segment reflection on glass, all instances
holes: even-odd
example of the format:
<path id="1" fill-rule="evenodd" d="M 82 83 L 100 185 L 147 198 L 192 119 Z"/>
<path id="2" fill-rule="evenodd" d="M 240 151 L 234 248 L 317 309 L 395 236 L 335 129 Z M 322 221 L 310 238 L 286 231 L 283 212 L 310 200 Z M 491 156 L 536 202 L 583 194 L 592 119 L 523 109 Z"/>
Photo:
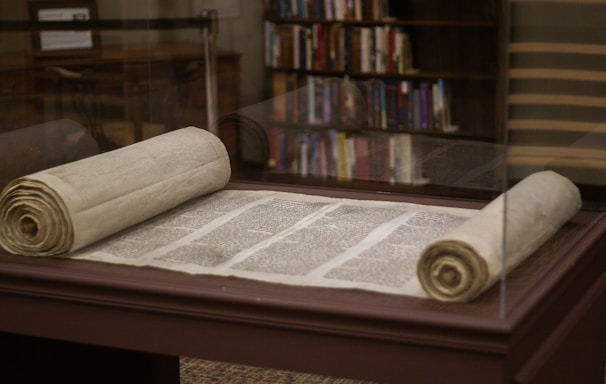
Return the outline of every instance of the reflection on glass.
<path id="1" fill-rule="evenodd" d="M 433 86 L 435 103 L 426 103 L 423 120 L 427 127 L 414 125 L 415 119 L 421 121 L 420 105 L 414 106 L 413 96 L 389 107 L 385 106 L 385 97 L 390 85 L 375 79 L 355 83 L 346 78 L 314 78 L 309 76 L 305 85 L 288 92 L 276 91 L 277 96 L 265 102 L 243 108 L 221 120 L 224 126 L 235 121 L 240 124 L 241 161 L 265 164 L 269 174 L 293 175 L 304 178 L 332 180 L 346 182 L 381 182 L 393 185 L 416 185 L 435 184 L 463 188 L 472 188 L 498 191 L 504 180 L 504 147 L 497 144 L 460 138 L 448 138 L 446 134 L 457 129 L 451 122 L 445 99 L 437 82 Z M 399 88 L 392 91 L 400 93 L 407 83 L 398 83 Z M 443 133 L 437 137 L 431 133 Z"/>
<path id="2" fill-rule="evenodd" d="M 56 120 L 7 132 L 0 134 L 0 190 L 13 179 L 45 169 L 91 156 L 100 153 L 99 148 L 96 142 L 84 126 L 72 120 Z"/>

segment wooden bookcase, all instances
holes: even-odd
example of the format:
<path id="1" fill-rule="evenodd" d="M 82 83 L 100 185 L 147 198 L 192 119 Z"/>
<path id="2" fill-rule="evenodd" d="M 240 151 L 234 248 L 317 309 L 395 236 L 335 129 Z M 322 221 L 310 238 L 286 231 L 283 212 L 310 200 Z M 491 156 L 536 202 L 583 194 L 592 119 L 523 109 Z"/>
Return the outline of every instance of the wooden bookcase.
<path id="1" fill-rule="evenodd" d="M 265 59 L 269 105 L 267 131 L 271 166 L 278 173 L 299 176 L 320 175 L 323 180 L 380 182 L 402 186 L 415 184 L 423 174 L 418 164 L 407 166 L 414 154 L 417 138 L 457 139 L 499 144 L 503 141 L 502 125 L 504 105 L 504 47 L 505 3 L 501 0 L 268 0 L 264 2 Z M 321 147 L 325 156 L 335 159 L 330 165 L 314 164 Z M 356 166 L 343 165 L 348 154 L 358 161 Z M 367 151 L 371 158 L 360 167 L 360 153 Z M 363 151 L 358 151 L 356 141 L 365 141 Z"/>

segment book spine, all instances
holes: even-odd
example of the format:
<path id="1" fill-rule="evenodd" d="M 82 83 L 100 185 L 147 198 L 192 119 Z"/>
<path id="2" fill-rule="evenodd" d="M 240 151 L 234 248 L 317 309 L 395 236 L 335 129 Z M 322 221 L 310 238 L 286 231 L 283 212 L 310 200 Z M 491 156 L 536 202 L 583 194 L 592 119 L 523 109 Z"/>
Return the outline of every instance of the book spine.
<path id="1" fill-rule="evenodd" d="M 373 69 L 375 73 L 382 73 L 383 57 L 383 28 L 380 26 L 375 26 L 374 29 L 374 67 Z"/>
<path id="2" fill-rule="evenodd" d="M 329 140 L 327 140 L 328 147 L 326 152 L 328 156 L 327 161 L 327 175 L 331 177 L 337 177 L 338 168 L 338 151 L 339 133 L 337 130 L 331 129 L 329 132 Z"/>
<path id="3" fill-rule="evenodd" d="M 274 54 L 274 41 L 273 43 L 275 32 L 275 24 L 266 20 L 264 23 L 264 39 L 265 49 L 264 56 L 265 66 L 270 67 L 275 67 L 273 60 Z"/>
<path id="4" fill-rule="evenodd" d="M 395 129 L 398 127 L 399 119 L 399 113 L 400 93 L 398 88 L 400 84 L 396 81 L 388 80 L 385 83 L 385 94 L 386 106 L 385 110 L 386 118 L 386 129 Z"/>
<path id="5" fill-rule="evenodd" d="M 309 144 L 308 140 L 309 140 L 307 133 L 299 133 L 298 138 L 299 159 L 298 160 L 298 171 L 300 176 L 304 177 L 308 176 L 309 170 Z"/>
<path id="6" fill-rule="evenodd" d="M 284 96 L 287 91 L 287 78 L 285 73 L 277 72 L 272 74 L 271 78 L 272 84 L 272 113 L 274 121 L 281 122 L 286 122 L 287 118 L 287 110 L 286 97 Z"/>
<path id="7" fill-rule="evenodd" d="M 330 149 L 331 145 L 330 140 L 325 134 L 320 137 L 320 174 L 325 178 L 329 175 L 330 171 L 331 155 Z"/>
<path id="8" fill-rule="evenodd" d="M 306 8 L 304 4 L 304 0 L 297 0 L 297 11 L 296 13 L 299 18 L 305 18 L 306 16 Z"/>
<path id="9" fill-rule="evenodd" d="M 414 167 L 411 135 L 403 133 L 404 134 L 397 134 L 396 138 L 397 158 L 397 181 L 400 183 L 411 184 L 413 180 L 413 171 Z"/>
<path id="10" fill-rule="evenodd" d="M 296 74 L 290 74 L 289 77 L 290 81 L 289 82 L 289 94 L 288 92 L 289 97 L 290 111 L 291 111 L 289 121 L 295 123 L 299 122 L 299 113 L 300 111 L 298 85 L 298 79 Z"/>
<path id="11" fill-rule="evenodd" d="M 374 90 L 373 81 L 369 80 L 364 83 L 364 89 L 366 97 L 366 107 L 367 123 L 368 127 L 372 129 L 375 126 L 374 121 Z"/>
<path id="12" fill-rule="evenodd" d="M 332 106 L 332 91 L 331 82 L 327 81 L 322 81 L 322 118 L 323 116 L 322 123 L 327 126 L 331 125 L 332 121 L 332 115 L 333 111 Z"/>
<path id="13" fill-rule="evenodd" d="M 357 136 L 355 140 L 356 163 L 355 174 L 355 178 L 359 180 L 369 180 L 370 176 L 369 153 L 369 138 L 366 136 Z"/>
<path id="14" fill-rule="evenodd" d="M 354 20 L 356 21 L 360 21 L 363 19 L 362 4 L 362 2 L 365 0 L 355 0 L 354 3 Z"/>
<path id="15" fill-rule="evenodd" d="M 320 125 L 324 123 L 324 88 L 324 83 L 323 78 L 318 76 L 314 76 L 314 92 L 313 99 L 314 103 L 313 105 L 315 118 L 311 123 L 315 125 Z"/>
<path id="16" fill-rule="evenodd" d="M 381 106 L 382 108 L 381 99 L 381 88 L 380 86 L 382 81 L 378 80 L 373 82 L 373 96 L 372 101 L 373 99 L 373 128 L 378 129 L 382 129 L 381 118 Z"/>
<path id="17" fill-rule="evenodd" d="M 395 184 L 395 177 L 396 155 L 397 157 L 396 148 L 396 140 L 394 135 L 389 135 L 387 139 L 388 140 L 387 147 L 388 148 L 387 155 L 388 159 L 387 164 L 387 181 L 391 184 Z"/>
<path id="18" fill-rule="evenodd" d="M 433 108 L 433 128 L 437 131 L 442 131 L 442 118 L 443 102 L 440 88 L 438 82 L 432 83 Z"/>
<path id="19" fill-rule="evenodd" d="M 417 88 L 413 88 L 411 94 L 412 101 L 411 106 L 411 114 L 412 120 L 411 129 L 421 129 L 421 110 L 420 103 L 421 105 L 420 96 L 420 90 Z"/>
<path id="20" fill-rule="evenodd" d="M 278 152 L 276 166 L 276 170 L 281 173 L 287 172 L 287 138 L 285 132 L 282 130 L 280 130 L 277 138 L 278 142 Z"/>
<path id="21" fill-rule="evenodd" d="M 314 124 L 316 119 L 315 112 L 315 93 L 316 95 L 315 86 L 315 76 L 309 74 L 306 79 L 307 85 L 307 113 L 308 111 L 307 118 L 307 124 Z"/>
<path id="22" fill-rule="evenodd" d="M 334 20 L 334 4 L 333 0 L 324 0 L 324 5 L 325 5 L 324 9 L 325 17 L 326 20 Z"/>
<path id="23" fill-rule="evenodd" d="M 301 25 L 296 24 L 291 27 L 292 29 L 292 50 L 293 54 L 292 63 L 292 68 L 297 69 L 301 69 L 301 60 L 300 39 Z"/>
<path id="24" fill-rule="evenodd" d="M 420 103 L 419 107 L 420 111 L 420 129 L 424 130 L 428 130 L 429 128 L 429 87 L 427 82 L 422 82 L 419 87 L 419 93 Z"/>
<path id="25" fill-rule="evenodd" d="M 312 58 L 313 56 L 312 65 L 312 69 L 317 70 L 322 70 L 322 24 L 312 24 L 312 35 L 311 39 L 312 41 Z"/>
<path id="26" fill-rule="evenodd" d="M 361 41 L 361 72 L 366 73 L 371 72 L 371 65 L 370 67 L 371 59 L 371 55 L 370 51 L 371 47 L 371 31 L 368 27 L 364 27 L 360 29 Z"/>
<path id="27" fill-rule="evenodd" d="M 281 131 L 277 128 L 272 126 L 267 129 L 269 148 L 269 154 L 267 164 L 268 168 L 278 170 L 280 161 L 280 143 L 281 139 L 280 137 Z"/>
<path id="28" fill-rule="evenodd" d="M 320 159 L 321 153 L 320 144 L 321 140 L 319 132 L 313 132 L 309 137 L 308 144 L 309 142 L 309 148 L 308 167 L 309 175 L 316 177 L 321 176 L 320 164 L 321 158 Z"/>
<path id="29" fill-rule="evenodd" d="M 294 48 L 294 26 L 290 25 L 281 25 L 278 27 L 279 43 L 279 62 L 278 64 L 279 68 L 290 69 L 294 68 L 294 57 L 295 53 Z"/>
<path id="30" fill-rule="evenodd" d="M 379 84 L 380 107 L 380 129 L 387 129 L 387 107 L 386 90 L 386 86 L 384 81 L 380 81 Z"/>
<path id="31" fill-rule="evenodd" d="M 319 19 L 323 19 L 325 18 L 324 5 L 325 0 L 314 0 L 314 9 L 314 13 L 311 17 Z"/>

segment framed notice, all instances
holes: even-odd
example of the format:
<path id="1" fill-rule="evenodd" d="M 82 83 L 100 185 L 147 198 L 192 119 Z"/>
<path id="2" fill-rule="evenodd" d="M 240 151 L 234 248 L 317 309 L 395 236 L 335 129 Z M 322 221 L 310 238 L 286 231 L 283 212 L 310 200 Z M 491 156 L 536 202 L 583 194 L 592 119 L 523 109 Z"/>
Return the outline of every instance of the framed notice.
<path id="1" fill-rule="evenodd" d="M 97 20 L 97 7 L 96 0 L 68 0 L 64 1 L 48 0 L 28 0 L 30 19 L 37 22 L 50 22 L 57 26 L 47 30 L 33 30 L 33 51 L 36 56 L 75 56 L 91 54 L 97 54 L 99 50 L 99 36 L 98 31 L 86 28 L 88 21 Z M 65 28 L 61 27 L 65 22 Z"/>

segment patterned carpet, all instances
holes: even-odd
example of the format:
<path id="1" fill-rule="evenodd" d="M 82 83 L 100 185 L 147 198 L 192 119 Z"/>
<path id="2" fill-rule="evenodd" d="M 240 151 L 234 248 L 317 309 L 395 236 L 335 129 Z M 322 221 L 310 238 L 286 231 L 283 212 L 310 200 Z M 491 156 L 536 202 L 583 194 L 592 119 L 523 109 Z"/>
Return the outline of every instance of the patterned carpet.
<path id="1" fill-rule="evenodd" d="M 180 366 L 181 384 L 216 384 L 220 383 L 231 384 L 257 384 L 261 383 L 266 384 L 371 384 L 368 382 L 350 380 L 330 377 L 319 375 L 252 367 L 243 365 L 239 365 L 188 358 L 180 358 Z"/>
<path id="2" fill-rule="evenodd" d="M 259 368 L 247 366 L 182 357 L 180 360 L 180 368 L 181 384 L 291 384 L 374 384 L 370 382 L 351 380 L 304 373 Z M 604 382 L 606 384 L 606 370 Z"/>

